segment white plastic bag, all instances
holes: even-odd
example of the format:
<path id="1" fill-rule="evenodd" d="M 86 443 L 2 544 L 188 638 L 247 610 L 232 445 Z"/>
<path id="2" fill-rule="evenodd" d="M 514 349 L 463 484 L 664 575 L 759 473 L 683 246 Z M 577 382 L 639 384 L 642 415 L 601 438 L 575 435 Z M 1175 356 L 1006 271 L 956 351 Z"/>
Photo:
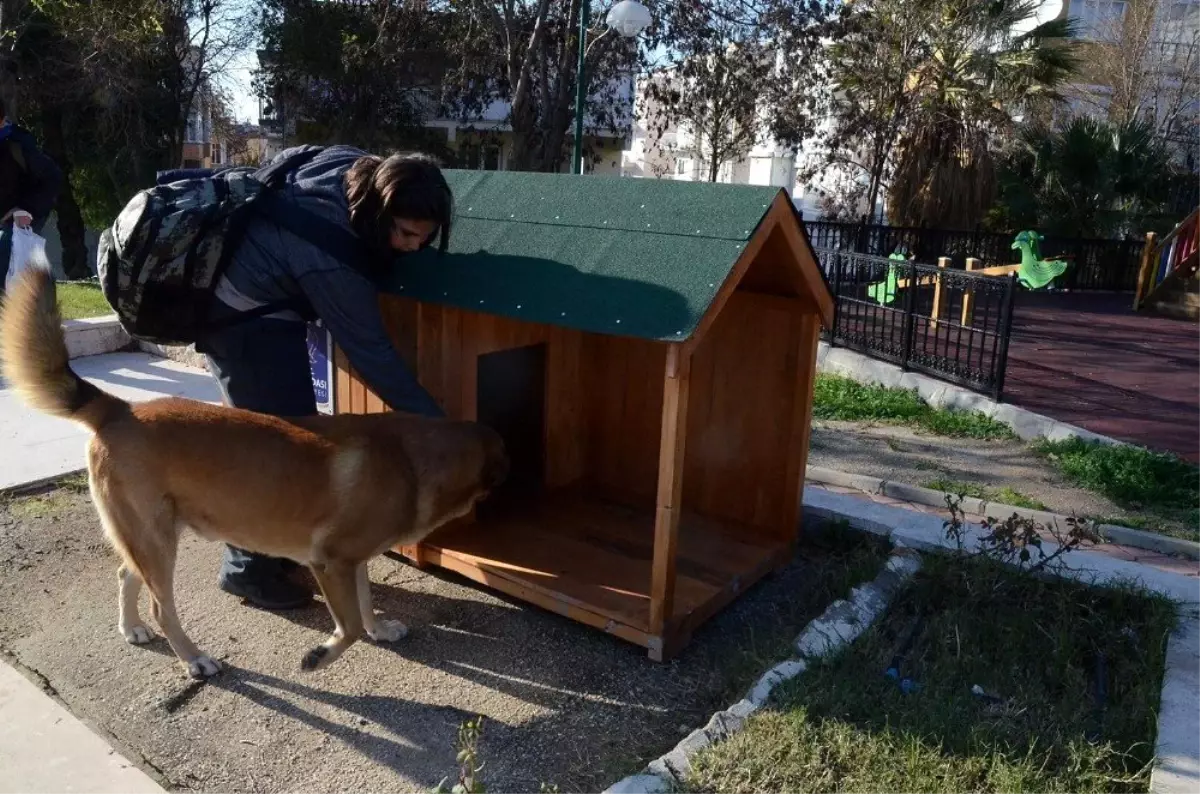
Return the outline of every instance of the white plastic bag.
<path id="1" fill-rule="evenodd" d="M 28 227 L 22 228 L 14 225 L 11 232 L 11 252 L 7 276 L 5 280 L 5 290 L 10 289 L 16 278 L 27 269 L 40 265 L 44 267 L 46 262 L 44 249 L 46 240 Z"/>

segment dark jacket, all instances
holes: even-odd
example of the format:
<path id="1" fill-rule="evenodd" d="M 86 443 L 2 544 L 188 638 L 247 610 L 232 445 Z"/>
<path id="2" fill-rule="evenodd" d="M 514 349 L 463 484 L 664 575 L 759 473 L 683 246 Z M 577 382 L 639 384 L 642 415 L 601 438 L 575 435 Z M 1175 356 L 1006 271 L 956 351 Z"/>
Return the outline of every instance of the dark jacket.
<path id="1" fill-rule="evenodd" d="M 380 311 L 378 288 L 369 276 L 371 262 L 347 263 L 263 217 L 256 217 L 247 225 L 246 232 L 215 292 L 219 301 L 240 312 L 287 300 L 296 301 L 301 311 L 283 311 L 267 316 L 299 322 L 316 317 L 321 319 L 356 371 L 392 409 L 435 416 L 443 413 L 431 396 L 422 388 L 392 344 Z M 350 147 L 338 146 L 328 148 L 289 176 L 283 191 L 285 199 L 352 232 L 343 177 L 355 161 L 367 153 Z M 295 150 L 286 150 L 276 158 L 286 157 Z"/>
<path id="2" fill-rule="evenodd" d="M 57 164 L 39 150 L 33 137 L 27 130 L 13 124 L 9 135 L 0 142 L 0 217 L 17 208 L 30 212 L 36 224 L 45 220 L 54 208 L 62 182 L 62 173 Z M 20 160 L 16 155 L 15 150 L 20 152 Z"/>

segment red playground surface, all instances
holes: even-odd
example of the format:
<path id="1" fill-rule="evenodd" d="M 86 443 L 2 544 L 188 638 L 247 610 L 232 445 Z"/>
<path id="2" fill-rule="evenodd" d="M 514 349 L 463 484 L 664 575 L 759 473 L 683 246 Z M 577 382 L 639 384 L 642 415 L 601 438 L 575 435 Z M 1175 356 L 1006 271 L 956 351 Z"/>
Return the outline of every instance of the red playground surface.
<path id="1" fill-rule="evenodd" d="M 1200 324 L 1133 313 L 1131 295 L 1087 293 L 1053 294 L 1023 292 L 1018 295 L 1004 391 L 1004 401 L 1104 435 L 1177 454 L 1193 462 L 1200 462 Z"/>

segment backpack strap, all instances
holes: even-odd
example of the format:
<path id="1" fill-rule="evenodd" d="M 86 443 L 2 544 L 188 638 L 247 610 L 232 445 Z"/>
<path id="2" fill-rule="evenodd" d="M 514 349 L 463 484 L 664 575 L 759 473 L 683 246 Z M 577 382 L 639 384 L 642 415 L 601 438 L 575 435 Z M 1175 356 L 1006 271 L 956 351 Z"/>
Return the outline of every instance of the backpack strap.
<path id="1" fill-rule="evenodd" d="M 287 176 L 309 162 L 324 151 L 324 147 L 312 145 L 300 146 L 296 152 L 287 157 L 272 163 L 259 169 L 255 173 L 255 178 L 272 188 L 278 188 L 283 186 Z"/>
<path id="2" fill-rule="evenodd" d="M 357 270 L 361 269 L 356 263 L 368 257 L 370 253 L 362 240 L 338 224 L 284 199 L 279 192 L 288 174 L 294 171 L 323 151 L 322 147 L 311 146 L 256 172 L 255 177 L 268 186 L 252 203 L 254 210 L 303 240 Z M 266 304 L 241 312 L 234 317 L 214 323 L 212 327 L 223 327 L 286 310 L 293 310 L 302 302 L 297 299 L 287 299 Z"/>
<path id="3" fill-rule="evenodd" d="M 362 268 L 358 263 L 370 255 L 362 240 L 343 227 L 323 217 L 283 199 L 276 191 L 264 191 L 253 203 L 259 212 L 293 234 L 357 270 Z"/>

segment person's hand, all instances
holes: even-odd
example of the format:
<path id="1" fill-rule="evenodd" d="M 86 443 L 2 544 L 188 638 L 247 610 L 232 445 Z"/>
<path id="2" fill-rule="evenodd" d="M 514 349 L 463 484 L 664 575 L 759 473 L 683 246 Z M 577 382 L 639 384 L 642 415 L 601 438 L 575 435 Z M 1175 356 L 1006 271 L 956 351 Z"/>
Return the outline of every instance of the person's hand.
<path id="1" fill-rule="evenodd" d="M 13 211 L 12 215 L 14 224 L 19 228 L 28 228 L 32 223 L 33 219 L 30 213 L 23 210 L 18 209 Z"/>

